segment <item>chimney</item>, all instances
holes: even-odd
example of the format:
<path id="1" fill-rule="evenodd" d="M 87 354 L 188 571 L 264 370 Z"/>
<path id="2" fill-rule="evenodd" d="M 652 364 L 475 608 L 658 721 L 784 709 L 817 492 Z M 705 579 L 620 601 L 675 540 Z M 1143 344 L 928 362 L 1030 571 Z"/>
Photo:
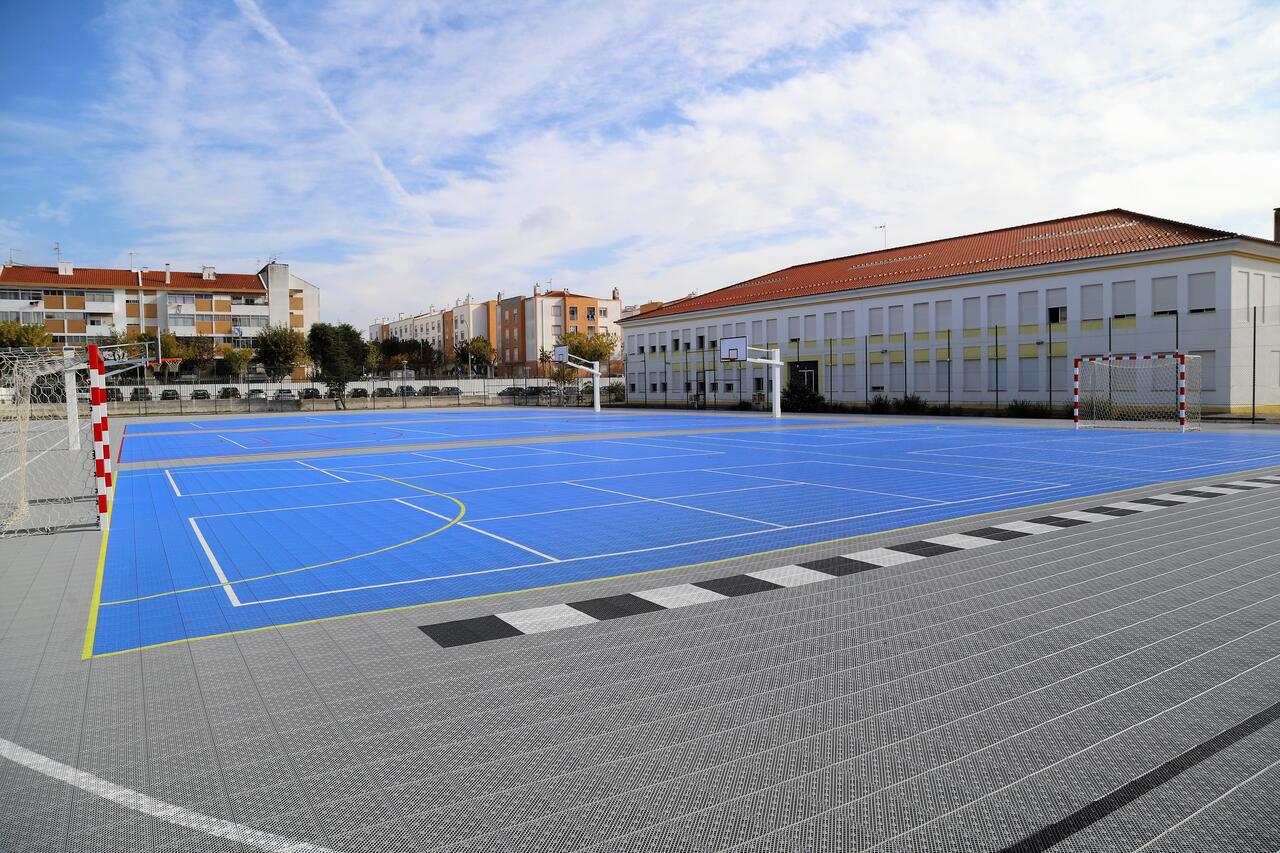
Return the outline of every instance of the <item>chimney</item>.
<path id="1" fill-rule="evenodd" d="M 215 266 L 202 266 L 202 280 L 216 280 Z"/>
<path id="2" fill-rule="evenodd" d="M 1280 243 L 1280 208 L 1275 208 L 1273 212 L 1274 219 L 1273 222 L 1273 241 Z"/>
<path id="3" fill-rule="evenodd" d="M 612 300 L 616 301 L 620 300 L 620 293 L 618 288 L 614 287 L 612 290 Z"/>
<path id="4" fill-rule="evenodd" d="M 59 260 L 58 265 L 58 274 L 62 276 L 70 276 L 74 274 L 74 268 L 72 262 L 63 260 Z"/>
<path id="5" fill-rule="evenodd" d="M 533 290 L 534 297 L 540 295 L 541 293 L 540 283 L 535 283 Z"/>
<path id="6" fill-rule="evenodd" d="M 170 263 L 165 263 L 165 284 L 167 285 L 171 284 L 171 267 Z"/>

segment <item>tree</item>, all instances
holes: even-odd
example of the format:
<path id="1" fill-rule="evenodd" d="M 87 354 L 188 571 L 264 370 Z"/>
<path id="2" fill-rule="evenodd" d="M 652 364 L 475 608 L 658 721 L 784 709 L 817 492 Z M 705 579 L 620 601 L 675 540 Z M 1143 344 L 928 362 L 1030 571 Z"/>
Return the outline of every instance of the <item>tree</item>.
<path id="1" fill-rule="evenodd" d="M 173 333 L 165 331 L 160 336 L 160 356 L 163 360 L 159 363 L 158 368 L 164 375 L 166 379 L 170 378 L 170 374 L 180 367 L 181 363 L 189 357 L 189 347 Z M 169 361 L 169 359 L 177 359 L 177 361 Z"/>
<path id="2" fill-rule="evenodd" d="M 538 354 L 538 360 L 540 367 L 540 371 L 543 376 L 547 374 L 553 361 L 553 353 L 541 347 Z"/>
<path id="3" fill-rule="evenodd" d="M 616 334 L 601 334 L 590 336 L 581 332 L 569 332 L 557 337 L 557 345 L 565 345 L 569 347 L 570 354 L 587 361 L 598 362 L 605 367 L 618 350 L 619 340 Z"/>
<path id="4" fill-rule="evenodd" d="M 182 365 L 183 369 L 192 370 L 198 373 L 205 373 L 213 366 L 215 358 L 220 354 L 212 338 L 206 337 L 195 337 L 187 339 L 186 346 L 186 355 Z"/>
<path id="5" fill-rule="evenodd" d="M 263 328 L 255 340 L 256 351 L 253 360 L 262 365 L 269 379 L 277 381 L 290 374 L 295 367 L 306 362 L 307 340 L 301 333 L 285 326 L 269 326 Z"/>
<path id="6" fill-rule="evenodd" d="M 316 378 L 340 399 L 344 398 L 347 384 L 364 374 L 366 358 L 371 350 L 358 331 L 348 323 L 339 324 L 317 323 L 312 326 L 307 338 L 308 353 L 317 370 Z"/>
<path id="7" fill-rule="evenodd" d="M 461 350 L 460 360 L 467 359 L 472 377 L 478 372 L 487 375 L 496 358 L 496 352 L 490 341 L 482 336 L 476 336 L 464 343 Z"/>
<path id="8" fill-rule="evenodd" d="M 49 347 L 53 345 L 53 338 L 42 325 L 28 324 L 23 324 L 17 321 L 2 321 L 0 325 L 0 347 Z"/>
<path id="9" fill-rule="evenodd" d="M 250 349 L 236 348 L 224 344 L 220 349 L 219 357 L 222 367 L 222 372 L 226 375 L 232 377 L 238 377 L 242 375 L 245 369 L 254 356 L 254 351 Z"/>

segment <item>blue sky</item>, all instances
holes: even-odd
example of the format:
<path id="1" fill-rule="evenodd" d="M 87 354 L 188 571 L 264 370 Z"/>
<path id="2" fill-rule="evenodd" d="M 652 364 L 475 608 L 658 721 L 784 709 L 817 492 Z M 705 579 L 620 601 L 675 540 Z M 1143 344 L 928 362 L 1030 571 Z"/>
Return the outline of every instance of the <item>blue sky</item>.
<path id="1" fill-rule="evenodd" d="M 1056 3 L 794 2 L 419 2 L 412 0 L 118 0 L 58 4 L 9 0 L 0 4 L 6 50 L 0 53 L 0 239 L 21 263 L 51 263 L 54 241 L 79 265 L 125 265 L 132 249 L 142 264 L 245 271 L 272 254 L 321 287 L 323 316 L 358 323 L 463 297 L 521 292 L 546 279 L 589 294 L 619 287 L 628 303 L 703 291 L 790 264 L 877 248 L 885 222 L 891 245 L 1117 206 L 1267 236 L 1271 208 L 1280 203 L 1279 3 Z"/>

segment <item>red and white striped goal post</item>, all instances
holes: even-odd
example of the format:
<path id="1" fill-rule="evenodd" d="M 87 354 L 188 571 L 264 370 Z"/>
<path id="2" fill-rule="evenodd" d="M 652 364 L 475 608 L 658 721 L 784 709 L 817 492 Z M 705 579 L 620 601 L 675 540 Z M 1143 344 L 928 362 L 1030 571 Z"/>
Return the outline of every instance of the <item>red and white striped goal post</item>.
<path id="1" fill-rule="evenodd" d="M 97 501 L 99 526 L 104 526 L 109 508 L 109 491 L 113 480 L 105 380 L 105 365 L 98 346 L 90 344 L 87 348 L 90 386 L 91 426 L 93 441 Z"/>
<path id="2" fill-rule="evenodd" d="M 1093 362 L 1148 361 L 1168 359 L 1177 360 L 1177 388 L 1178 422 L 1180 431 L 1186 432 L 1186 353 L 1170 353 L 1168 354 L 1114 355 L 1075 357 L 1073 367 L 1073 420 L 1075 429 L 1080 429 L 1080 370 L 1083 362 Z"/>

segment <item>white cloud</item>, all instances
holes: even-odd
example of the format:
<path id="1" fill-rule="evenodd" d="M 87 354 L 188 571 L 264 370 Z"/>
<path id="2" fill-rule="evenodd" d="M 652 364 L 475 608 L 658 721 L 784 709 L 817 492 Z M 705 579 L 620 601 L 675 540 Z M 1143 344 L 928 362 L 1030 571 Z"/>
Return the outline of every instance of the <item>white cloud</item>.
<path id="1" fill-rule="evenodd" d="M 324 315 L 357 321 L 447 302 L 464 293 L 517 292 L 544 278 L 589 292 L 619 286 L 629 302 L 702 291 L 785 265 L 878 247 L 882 221 L 895 244 L 1115 206 L 1266 235 L 1280 177 L 1280 64 L 1270 60 L 1280 36 L 1280 10 L 1269 4 L 1022 3 L 858 6 L 846 3 L 607 4 L 468 5 L 464 14 L 428 3 L 338 1 L 317 10 L 241 0 L 233 18 L 202 4 L 137 2 L 114 8 L 107 21 L 119 54 L 117 93 L 102 113 L 116 136 L 103 161 L 125 215 L 135 220 L 152 260 L 242 268 L 273 252 L 323 289 Z"/>

